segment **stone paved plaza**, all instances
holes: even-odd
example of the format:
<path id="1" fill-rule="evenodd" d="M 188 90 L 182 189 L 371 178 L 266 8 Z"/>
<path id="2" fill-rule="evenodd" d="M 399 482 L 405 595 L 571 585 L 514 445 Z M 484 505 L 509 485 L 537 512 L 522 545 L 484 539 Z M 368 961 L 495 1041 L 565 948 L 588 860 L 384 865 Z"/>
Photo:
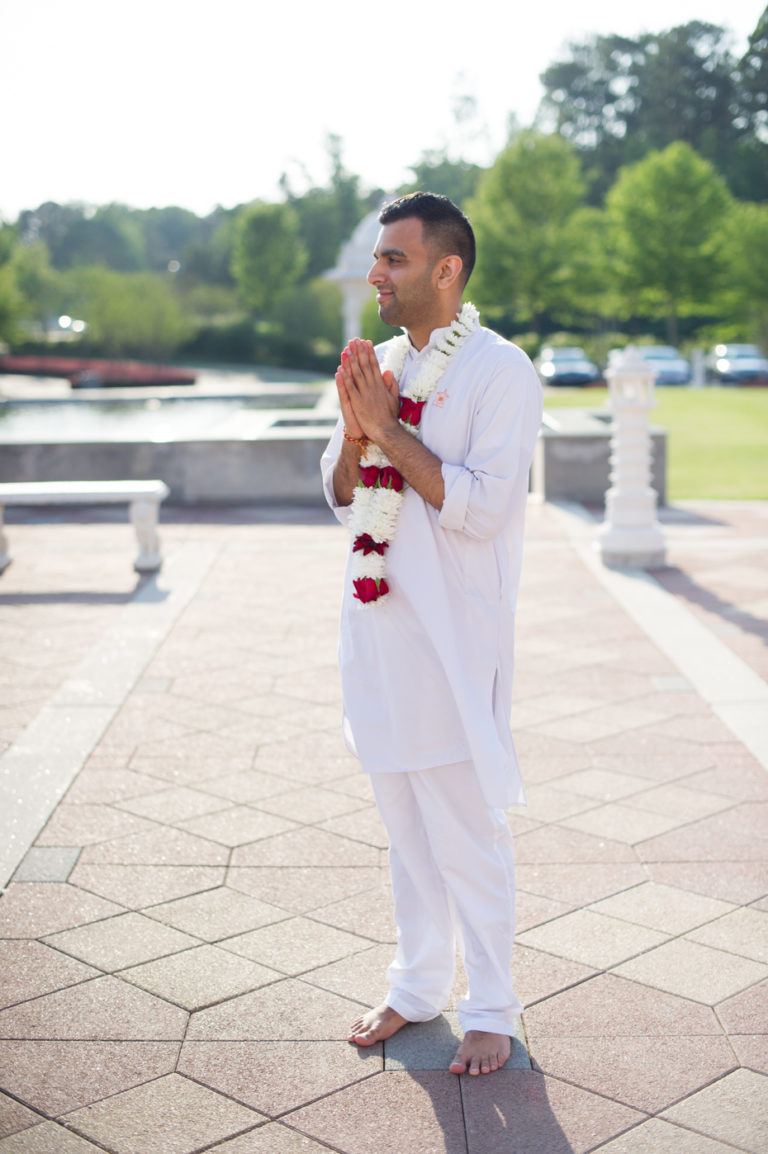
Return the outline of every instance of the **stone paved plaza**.
<path id="1" fill-rule="evenodd" d="M 14 562 L 0 580 L 0 882 L 12 878 L 0 902 L 0 1154 L 324 1154 L 715 1154 L 768 1152 L 768 505 L 691 503 L 664 512 L 670 564 L 652 575 L 605 571 L 591 548 L 596 524 L 585 508 L 531 504 L 519 610 L 514 728 L 531 805 L 510 811 L 518 862 L 518 941 L 513 969 L 525 1010 L 508 1067 L 488 1077 L 453 1076 L 445 1070 L 456 1046 L 454 1004 L 463 992 L 460 972 L 447 1014 L 363 1053 L 343 1040 L 358 1011 L 381 998 L 394 938 L 384 836 L 367 783 L 342 743 L 335 639 L 346 536 L 324 510 L 162 509 L 165 566 L 158 577 L 135 583 L 132 528 L 116 512 L 16 511 L 7 530 Z"/>

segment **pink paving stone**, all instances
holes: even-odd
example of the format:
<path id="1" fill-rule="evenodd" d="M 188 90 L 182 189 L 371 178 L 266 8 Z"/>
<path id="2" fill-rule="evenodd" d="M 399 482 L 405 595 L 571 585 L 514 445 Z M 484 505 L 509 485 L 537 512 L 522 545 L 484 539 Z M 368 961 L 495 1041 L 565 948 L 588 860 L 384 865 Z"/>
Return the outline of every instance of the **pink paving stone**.
<path id="1" fill-rule="evenodd" d="M 650 731 L 664 738 L 680 739 L 705 745 L 711 745 L 718 742 L 726 742 L 732 739 L 733 734 L 729 727 L 712 713 L 707 717 L 678 717 L 659 722 L 650 727 Z"/>
<path id="2" fill-rule="evenodd" d="M 67 1115 L 66 1120 L 77 1132 L 120 1154 L 186 1154 L 248 1130 L 262 1121 L 262 1116 L 245 1107 L 175 1074 L 164 1077 Z"/>
<path id="3" fill-rule="evenodd" d="M 122 812 L 110 806 L 85 804 L 71 805 L 64 803 L 58 807 L 38 838 L 35 844 L 42 845 L 71 846 L 86 846 L 113 838 L 152 829 L 151 824 L 133 815 Z"/>
<path id="4" fill-rule="evenodd" d="M 576 1038 L 636 1036 L 659 1036 L 664 1037 L 705 1035 L 722 1036 L 722 1030 L 714 1013 L 710 1008 L 670 994 L 607 974 L 601 974 L 550 998 L 525 1012 L 526 1031 L 533 1042 L 541 1038 L 570 1036 Z"/>
<path id="5" fill-rule="evenodd" d="M 0 1011 L 0 1036 L 11 1039 L 98 1040 L 121 1038 L 128 1040 L 173 1040 L 183 1038 L 187 1020 L 185 1012 L 113 977 L 101 977 L 42 996 L 34 1000 Z"/>
<path id="6" fill-rule="evenodd" d="M 347 999 L 297 980 L 286 979 L 275 984 L 231 1000 L 221 1005 L 193 1014 L 186 1037 L 190 1040 L 277 1041 L 306 1040 L 326 1041 L 346 1039 L 349 1025 L 359 1014 L 360 1007 Z"/>
<path id="7" fill-rule="evenodd" d="M 66 800 L 71 804 L 115 804 L 140 795 L 145 795 L 163 788 L 163 783 L 146 775 L 125 769 L 110 766 L 98 767 L 92 764 L 94 759 L 90 759 L 68 791 Z M 122 804 L 119 808 L 130 808 Z"/>
<path id="8" fill-rule="evenodd" d="M 581 1154 L 608 1140 L 642 1119 L 643 1115 L 626 1106 L 534 1072 L 515 1070 L 504 1070 L 487 1077 L 461 1077 L 461 1088 L 466 1126 L 468 1154 Z"/>
<path id="9" fill-rule="evenodd" d="M 764 814 L 754 812 L 762 810 L 766 803 L 749 803 L 692 823 L 685 827 L 649 840 L 636 848 L 642 860 L 650 862 L 667 861 L 764 861 L 768 847 Z"/>
<path id="10" fill-rule="evenodd" d="M 646 870 L 638 863 L 549 863 L 518 864 L 516 871 L 518 889 L 565 903 L 571 909 L 597 901 L 647 880 Z"/>
<path id="11" fill-rule="evenodd" d="M 516 859 L 519 864 L 556 863 L 602 863 L 606 862 L 627 863 L 637 862 L 633 848 L 618 842 L 557 826 L 545 826 L 516 838 Z"/>
<path id="12" fill-rule="evenodd" d="M 226 1142 L 216 1148 L 216 1154 L 327 1154 L 328 1147 L 317 1143 L 278 1122 L 260 1127 L 246 1134 Z"/>
<path id="13" fill-rule="evenodd" d="M 382 874 L 378 867 L 286 867 L 231 867 L 227 873 L 227 885 L 233 889 L 243 892 L 294 913 L 316 911 L 356 894 L 378 889 Z"/>
<path id="14" fill-rule="evenodd" d="M 636 1036 L 577 1038 L 539 1038 L 531 1047 L 531 1057 L 536 1067 L 545 1073 L 647 1113 L 656 1113 L 727 1073 L 736 1066 L 732 1049 L 725 1037 L 702 1036 L 688 1037 L 677 1035 L 673 1037 Z"/>
<path id="15" fill-rule="evenodd" d="M 220 798 L 232 803 L 259 805 L 264 799 L 279 795 L 284 795 L 287 789 L 295 787 L 296 783 L 270 773 L 264 773 L 249 769 L 244 771 L 234 773 L 224 772 L 200 780 L 196 788 L 215 798 Z"/>
<path id="16" fill-rule="evenodd" d="M 66 956 L 42 943 L 31 940 L 0 940 L 0 1007 L 6 1007 L 21 1001 L 31 999 L 97 975 L 98 970 Z"/>
<path id="17" fill-rule="evenodd" d="M 118 807 L 132 813 L 166 824 L 174 824 L 199 815 L 229 808 L 229 802 L 198 789 L 192 789 L 185 787 L 167 787 L 165 782 L 154 781 L 155 788 L 150 791 L 144 790 L 141 794 L 116 803 Z"/>
<path id="18" fill-rule="evenodd" d="M 231 862 L 232 866 L 326 866 L 330 861 L 339 866 L 374 866 L 378 864 L 380 851 L 373 847 L 313 827 L 288 832 L 251 845 L 238 848 L 232 854 Z"/>
<path id="19" fill-rule="evenodd" d="M 718 1005 L 715 1010 L 725 1029 L 730 1035 L 739 1034 L 768 1033 L 768 979 L 755 985 Z"/>
<path id="20" fill-rule="evenodd" d="M 50 936 L 46 942 L 66 954 L 107 971 L 112 971 L 187 949 L 198 944 L 196 939 L 169 928 L 137 913 L 127 913 Z"/>
<path id="21" fill-rule="evenodd" d="M 86 892 L 71 883 L 16 883 L 9 886 L 0 903 L 0 936 L 7 938 L 35 938 L 103 918 L 115 913 L 122 913 L 125 907 Z"/>
<path id="22" fill-rule="evenodd" d="M 54 1122 L 44 1122 L 0 1141 L 0 1154 L 49 1154 L 53 1151 L 57 1154 L 98 1154 L 98 1148 L 88 1141 Z"/>
<path id="23" fill-rule="evenodd" d="M 516 927 L 518 933 L 553 919 L 571 911 L 576 906 L 563 902 L 559 902 L 518 889 L 516 897 Z"/>
<path id="24" fill-rule="evenodd" d="M 131 760 L 131 769 L 153 777 L 164 784 L 197 786 L 214 778 L 238 771 L 245 772 L 249 770 L 253 759 L 253 754 L 247 752 L 206 756 L 181 756 L 177 758 L 171 753 L 165 755 L 147 754 L 141 750 Z"/>
<path id="25" fill-rule="evenodd" d="M 666 1114 L 667 1120 L 687 1126 L 715 1139 L 733 1143 L 737 1148 L 756 1154 L 762 1154 L 768 1143 L 768 1078 L 752 1071 L 741 1069 L 733 1072 L 713 1085 L 704 1087 L 698 1093 L 668 1110 Z"/>
<path id="26" fill-rule="evenodd" d="M 69 880 L 79 887 L 121 902 L 123 907 L 139 909 L 202 892 L 220 886 L 224 881 L 225 867 L 141 865 L 119 865 L 105 864 L 83 865 L 78 863 Z"/>
<path id="27" fill-rule="evenodd" d="M 712 749 L 714 766 L 690 777 L 684 784 L 690 788 L 721 795 L 731 803 L 741 801 L 765 801 L 768 796 L 768 780 L 764 768 L 743 746 L 734 743 L 729 745 L 720 745 Z"/>
<path id="28" fill-rule="evenodd" d="M 295 821 L 310 823 L 326 820 L 363 809 L 365 803 L 360 799 L 326 788 L 306 786 L 299 789 L 294 788 L 262 800 L 258 806 L 260 810 L 289 818 Z"/>
<path id="29" fill-rule="evenodd" d="M 388 849 L 388 838 L 382 822 L 375 807 L 370 806 L 356 812 L 324 821 L 319 828 L 338 834 L 357 841 L 383 849 Z"/>
<path id="30" fill-rule="evenodd" d="M 653 881 L 737 904 L 748 904 L 765 893 L 765 862 L 727 861 L 709 862 L 705 860 L 687 862 L 649 862 L 646 868 Z"/>
<path id="31" fill-rule="evenodd" d="M 580 983 L 595 975 L 596 971 L 590 967 L 564 958 L 560 958 L 517 944 L 513 952 L 512 971 L 516 993 L 526 1007 L 526 1024 L 531 1006 L 540 1001 L 575 986 L 581 987 Z"/>
<path id="32" fill-rule="evenodd" d="M 358 765 L 356 771 L 337 778 L 328 784 L 327 789 L 345 796 L 357 798 L 363 801 L 375 801 L 369 777 L 360 768 L 359 763 L 354 763 Z"/>
<path id="33" fill-rule="evenodd" d="M 120 978 L 187 1010 L 197 1010 L 247 992 L 279 979 L 281 974 L 215 947 L 204 945 L 190 950 L 121 971 Z"/>
<path id="34" fill-rule="evenodd" d="M 327 906 L 313 913 L 313 919 L 368 939 L 381 942 L 394 942 L 396 938 L 396 931 L 390 887 L 379 886 L 374 890 L 359 894 Z"/>
<path id="35" fill-rule="evenodd" d="M 682 782 L 654 788 L 633 796 L 627 803 L 635 808 L 653 813 L 664 814 L 688 821 L 699 819 L 728 808 L 732 805 L 733 801 L 715 793 L 709 793 L 702 789 L 690 788 L 690 779 L 686 779 Z"/>
<path id="36" fill-rule="evenodd" d="M 302 1132 L 337 1149 L 355 1154 L 382 1154 L 382 1135 L 386 1133 L 386 1148 L 401 1154 L 465 1154 L 464 1128 L 458 1078 L 446 1072 L 417 1072 L 408 1074 L 392 1073 L 378 1075 L 358 1085 L 341 1091 L 287 1116 L 285 1122 Z"/>
<path id="37" fill-rule="evenodd" d="M 733 1154 L 733 1148 L 711 1140 L 702 1135 L 666 1122 L 661 1119 L 652 1119 L 626 1132 L 606 1145 L 600 1147 L 600 1154 L 662 1154 Z"/>
<path id="38" fill-rule="evenodd" d="M 28 1109 L 23 1105 L 0 1091 L 0 1138 L 23 1131 L 40 1121 L 39 1116 Z"/>
<path id="39" fill-rule="evenodd" d="M 367 1050 L 336 1042 L 229 1042 L 186 1042 L 183 1047 L 177 1071 L 272 1117 L 276 1117 L 380 1072 L 383 1068 L 382 1047 L 378 1045 Z"/>
<path id="40" fill-rule="evenodd" d="M 360 1003 L 365 1008 L 380 1004 L 387 994 L 386 970 L 394 958 L 393 945 L 387 944 L 364 949 L 353 956 L 340 961 L 314 968 L 302 976 L 303 981 Z"/>
<path id="41" fill-rule="evenodd" d="M 272 968 L 284 974 L 296 975 L 321 965 L 345 958 L 359 951 L 368 943 L 354 935 L 306 918 L 297 917 L 226 939 L 220 943 L 222 948 Z"/>
<path id="42" fill-rule="evenodd" d="M 0 1080 L 8 1091 L 44 1114 L 55 1116 L 110 1096 L 173 1071 L 179 1055 L 180 1042 L 128 1041 L 60 1041 L 0 1040 Z"/>
<path id="43" fill-rule="evenodd" d="M 730 1040 L 739 1062 L 744 1067 L 768 1076 L 768 1034 L 762 1033 L 759 1034 L 731 1035 Z"/>
<path id="44" fill-rule="evenodd" d="M 712 768 L 715 763 L 715 756 L 711 748 L 681 739 L 676 739 L 646 730 L 639 730 L 632 733 L 630 742 L 624 734 L 601 738 L 590 743 L 590 749 L 596 760 L 596 764 L 656 779 L 673 781 L 687 774 Z"/>
<path id="45" fill-rule="evenodd" d="M 233 806 L 228 809 L 199 816 L 178 822 L 179 828 L 229 847 L 240 846 L 297 828 L 297 822 L 247 806 Z"/>
<path id="46" fill-rule="evenodd" d="M 147 911 L 149 916 L 187 933 L 191 933 L 206 941 L 215 941 L 252 930 L 284 919 L 287 915 L 282 909 L 226 887 L 219 887 L 199 894 L 155 906 Z"/>
<path id="47" fill-rule="evenodd" d="M 227 864 L 228 856 L 226 847 L 208 839 L 196 836 L 183 830 L 152 823 L 151 829 L 139 833 L 106 841 L 86 848 L 80 856 L 79 864 L 86 866 L 95 864 L 146 865 L 215 866 Z"/>

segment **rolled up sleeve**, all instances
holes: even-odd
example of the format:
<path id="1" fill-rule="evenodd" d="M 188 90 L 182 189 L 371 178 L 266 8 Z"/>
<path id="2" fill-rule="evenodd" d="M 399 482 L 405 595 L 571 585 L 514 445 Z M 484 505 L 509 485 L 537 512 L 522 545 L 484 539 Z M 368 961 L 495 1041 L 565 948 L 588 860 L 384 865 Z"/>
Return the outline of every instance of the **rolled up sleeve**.
<path id="1" fill-rule="evenodd" d="M 466 459 L 460 464 L 444 462 L 442 467 L 445 495 L 438 522 L 444 529 L 462 532 L 477 539 L 489 539 L 498 535 L 509 521 L 515 500 L 515 495 L 524 477 L 526 485 L 537 434 L 541 423 L 542 405 L 541 387 L 534 369 L 528 361 L 521 361 L 510 368 L 496 374 L 489 383 L 472 418 Z"/>
<path id="2" fill-rule="evenodd" d="M 347 525 L 350 513 L 350 506 L 340 506 L 336 500 L 333 482 L 334 469 L 341 450 L 343 435 L 343 423 L 340 418 L 321 459 L 321 471 L 324 495 L 330 508 L 342 525 Z"/>

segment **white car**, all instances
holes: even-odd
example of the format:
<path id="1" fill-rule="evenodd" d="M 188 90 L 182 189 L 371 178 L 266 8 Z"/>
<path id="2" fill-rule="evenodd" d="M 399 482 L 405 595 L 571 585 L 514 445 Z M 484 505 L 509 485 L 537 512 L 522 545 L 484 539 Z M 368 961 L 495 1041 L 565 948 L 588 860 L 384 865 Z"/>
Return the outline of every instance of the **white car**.
<path id="1" fill-rule="evenodd" d="M 707 360 L 708 377 L 715 383 L 730 384 L 749 384 L 768 385 L 768 361 L 757 346 L 748 344 L 721 344 L 714 347 Z"/>

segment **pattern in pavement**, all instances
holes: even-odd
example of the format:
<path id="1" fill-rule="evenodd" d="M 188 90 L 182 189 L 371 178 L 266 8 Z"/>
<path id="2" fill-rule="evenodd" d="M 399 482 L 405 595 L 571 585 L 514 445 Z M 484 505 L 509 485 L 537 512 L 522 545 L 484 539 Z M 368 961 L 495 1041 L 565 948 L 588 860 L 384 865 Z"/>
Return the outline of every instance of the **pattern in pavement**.
<path id="1" fill-rule="evenodd" d="M 449 1075 L 461 974 L 446 1016 L 363 1053 L 342 1040 L 359 1007 L 380 999 L 394 936 L 383 833 L 367 783 L 341 743 L 335 633 L 346 538 L 322 511 L 164 510 L 165 570 L 137 590 L 130 569 L 130 527 L 99 513 L 16 518 L 13 562 L 0 584 L 1 782 L 34 828 L 24 845 L 3 839 L 13 879 L 0 903 L 0 1154 L 188 1154 L 211 1149 L 227 1154 L 565 1154 L 569 1152 L 711 1154 L 768 1150 L 768 873 L 766 863 L 768 781 L 759 746 L 669 654 L 675 647 L 643 626 L 627 595 L 589 561 L 590 524 L 567 510 L 532 504 L 519 612 L 513 724 L 531 804 L 509 812 L 517 849 L 519 899 L 515 978 L 526 1010 L 511 1061 L 502 1073 L 477 1079 Z M 697 623 L 744 671 L 764 681 L 766 506 L 682 506 L 667 514 L 671 564 L 655 575 L 670 622 Z"/>

